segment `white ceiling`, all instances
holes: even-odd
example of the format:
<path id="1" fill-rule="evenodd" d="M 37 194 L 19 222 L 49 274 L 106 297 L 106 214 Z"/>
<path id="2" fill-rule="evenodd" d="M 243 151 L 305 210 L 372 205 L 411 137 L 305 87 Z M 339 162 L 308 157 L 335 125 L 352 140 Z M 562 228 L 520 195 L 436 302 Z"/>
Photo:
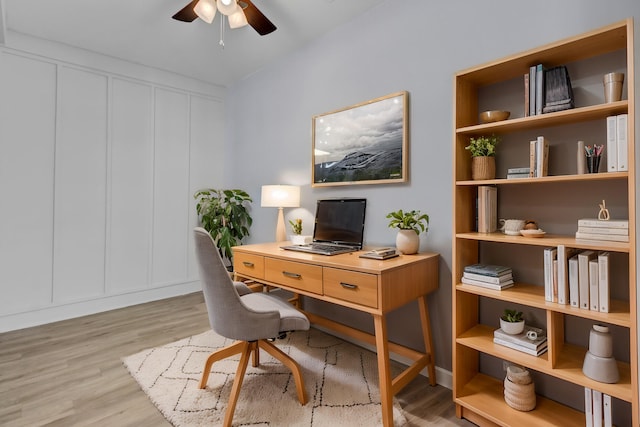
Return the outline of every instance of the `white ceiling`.
<path id="1" fill-rule="evenodd" d="M 225 22 L 224 49 L 219 46 L 220 34 L 220 13 L 210 25 L 198 19 L 190 24 L 174 20 L 170 17 L 187 4 L 190 0 L 0 0 L 0 13 L 4 12 L 7 30 L 6 44 L 11 47 L 11 31 L 46 39 L 169 71 L 211 83 L 226 86 L 250 74 L 364 12 L 386 0 L 253 0 L 254 5 L 279 28 L 269 35 L 261 36 L 250 26 L 231 30 Z"/>

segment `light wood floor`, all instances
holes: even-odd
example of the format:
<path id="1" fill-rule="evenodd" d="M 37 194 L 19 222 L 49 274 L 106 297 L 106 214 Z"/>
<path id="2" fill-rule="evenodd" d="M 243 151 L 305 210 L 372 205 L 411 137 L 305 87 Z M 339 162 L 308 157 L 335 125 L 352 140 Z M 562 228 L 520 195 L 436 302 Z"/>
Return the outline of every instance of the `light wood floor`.
<path id="1" fill-rule="evenodd" d="M 145 349 L 170 342 L 205 331 L 210 328 L 201 292 L 187 295 L 46 325 L 0 334 L 0 425 L 5 427 L 14 426 L 170 426 L 122 366 L 121 358 Z M 468 422 L 456 419 L 450 390 L 440 386 L 430 387 L 426 378 L 418 377 L 397 396 L 412 426 L 472 426 Z"/>

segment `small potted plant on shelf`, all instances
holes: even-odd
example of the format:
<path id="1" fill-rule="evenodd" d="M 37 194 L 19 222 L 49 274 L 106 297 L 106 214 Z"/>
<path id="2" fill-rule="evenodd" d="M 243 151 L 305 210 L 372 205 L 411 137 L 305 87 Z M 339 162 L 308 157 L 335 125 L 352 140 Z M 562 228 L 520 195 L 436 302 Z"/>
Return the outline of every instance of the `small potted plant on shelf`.
<path id="1" fill-rule="evenodd" d="M 523 313 L 520 311 L 508 309 L 505 309 L 503 314 L 500 318 L 500 326 L 503 331 L 508 334 L 515 335 L 522 333 L 524 329 L 525 323 L 523 317 Z"/>
<path id="2" fill-rule="evenodd" d="M 476 138 L 471 137 L 469 145 L 464 148 L 470 151 L 472 158 L 472 179 L 476 180 L 493 179 L 495 178 L 495 148 L 499 141 L 499 138 L 494 135 L 489 136 L 480 136 Z"/>
<path id="3" fill-rule="evenodd" d="M 404 254 L 414 254 L 418 252 L 419 248 L 419 235 L 424 232 L 428 232 L 429 218 L 428 214 L 422 214 L 420 210 L 404 211 L 401 209 L 390 213 L 386 216 L 389 220 L 388 228 L 398 228 L 398 233 L 396 237 L 396 246 L 399 251 Z"/>
<path id="4" fill-rule="evenodd" d="M 289 220 L 293 234 L 290 238 L 293 244 L 299 244 L 297 245 L 305 244 L 309 243 L 311 239 L 310 236 L 303 236 L 302 233 L 303 226 L 302 219 L 298 218 L 294 220 Z"/>

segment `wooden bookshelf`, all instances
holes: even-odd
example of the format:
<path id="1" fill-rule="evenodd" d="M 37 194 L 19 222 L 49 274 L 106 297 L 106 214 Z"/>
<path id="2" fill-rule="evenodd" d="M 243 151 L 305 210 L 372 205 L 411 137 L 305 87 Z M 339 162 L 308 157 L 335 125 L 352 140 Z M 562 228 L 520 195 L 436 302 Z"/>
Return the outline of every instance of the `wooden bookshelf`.
<path id="1" fill-rule="evenodd" d="M 569 401 L 538 394 L 536 408 L 529 412 L 517 412 L 505 403 L 503 393 L 504 372 L 501 377 L 483 364 L 486 357 L 520 365 L 569 387 L 587 387 L 610 395 L 631 410 L 627 416 L 634 426 L 639 426 L 636 262 L 635 159 L 634 148 L 635 134 L 633 21 L 629 19 L 596 30 L 462 71 L 455 75 L 453 163 L 454 169 L 453 198 L 454 202 L 453 263 L 452 267 L 453 393 L 458 415 L 482 426 L 545 425 L 585 426 L 585 414 Z M 471 137 L 489 134 L 504 136 L 556 131 L 560 136 L 565 129 L 582 129 L 609 116 L 628 113 L 628 171 L 578 175 L 566 170 L 550 170 L 548 176 L 538 178 L 471 180 L 471 159 L 465 147 Z M 575 228 L 547 234 L 542 238 L 507 236 L 501 233 L 478 233 L 475 228 L 477 187 L 483 185 L 498 186 L 498 210 L 508 211 L 516 202 L 500 196 L 501 189 L 517 188 L 517 192 L 553 191 L 568 184 L 576 191 L 586 190 L 598 182 L 614 187 L 627 197 L 623 204 L 629 221 L 629 243 L 578 240 L 574 238 Z M 624 283 L 619 283 L 622 296 L 610 299 L 610 313 L 597 312 L 545 301 L 543 283 L 525 283 L 518 281 L 512 288 L 496 291 L 460 283 L 464 267 L 481 261 L 488 252 L 494 259 L 517 248 L 541 254 L 539 259 L 522 260 L 520 267 L 543 269 L 542 252 L 544 248 L 557 245 L 615 253 L 628 260 L 628 271 L 623 271 Z M 599 58 L 622 50 L 625 56 L 626 96 L 619 102 L 604 103 L 604 95 L 599 103 L 541 115 L 513 118 L 500 122 L 482 124 L 478 122 L 479 109 L 487 95 L 486 87 L 524 76 L 532 65 L 542 63 L 548 67 L 569 64 L 579 68 L 582 61 L 599 62 Z M 544 314 L 548 339 L 548 352 L 536 357 L 493 343 L 493 330 L 497 328 L 498 313 L 490 320 L 482 312 L 492 303 L 516 304 Z M 565 336 L 568 326 L 579 328 L 578 335 L 588 336 L 589 330 L 582 326 L 596 323 L 608 324 L 623 330 L 628 342 L 619 347 L 629 351 L 618 364 L 621 379 L 615 384 L 599 383 L 582 374 L 582 366 L 588 344 L 578 345 L 569 342 Z M 572 206 L 562 206 L 563 224 L 576 224 L 582 213 L 572 211 Z M 557 144 L 576 144 L 559 138 L 554 139 Z M 517 281 L 518 266 L 512 266 Z M 530 208 L 535 215 L 536 205 Z"/>

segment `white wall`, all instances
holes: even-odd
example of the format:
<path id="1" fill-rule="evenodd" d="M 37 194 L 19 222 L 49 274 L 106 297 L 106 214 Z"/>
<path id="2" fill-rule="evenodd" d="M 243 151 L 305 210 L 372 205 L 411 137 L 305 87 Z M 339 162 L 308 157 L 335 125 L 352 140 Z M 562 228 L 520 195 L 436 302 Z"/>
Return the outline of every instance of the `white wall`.
<path id="1" fill-rule="evenodd" d="M 368 244 L 393 244 L 395 232 L 387 227 L 386 213 L 398 209 L 419 209 L 429 214 L 431 221 L 428 234 L 422 237 L 421 249 L 441 253 L 439 290 L 429 297 L 437 366 L 451 371 L 451 272 L 452 188 L 453 76 L 458 71 L 635 16 L 636 29 L 636 58 L 639 58 L 640 8 L 637 0 L 602 2 L 597 0 L 537 1 L 534 6 L 506 0 L 471 1 L 461 0 L 432 2 L 421 0 L 389 0 L 293 54 L 235 84 L 228 94 L 229 117 L 240 121 L 229 123 L 229 158 L 236 162 L 234 183 L 258 198 L 262 184 L 296 184 L 302 186 L 300 209 L 285 209 L 285 218 L 303 217 L 305 229 L 311 232 L 316 198 L 362 196 L 368 199 L 365 238 Z M 311 117 L 388 94 L 405 89 L 410 93 L 410 180 L 409 184 L 311 188 Z M 417 306 L 410 305 L 391 314 L 389 328 L 392 338 L 421 349 L 421 337 L 417 327 Z M 253 210 L 252 243 L 273 240 L 276 209 L 260 208 L 258 199 Z M 308 301 L 306 307 L 367 330 L 373 330 L 369 317 Z M 640 73 L 636 65 L 636 82 Z"/>
<path id="2" fill-rule="evenodd" d="M 191 229 L 197 224 L 192 194 L 199 188 L 224 185 L 224 89 L 182 77 L 36 39 L 15 35 L 12 46 L 0 48 L 0 193 L 1 197 L 0 250 L 0 332 L 190 292 L 200 288 L 191 242 Z"/>

